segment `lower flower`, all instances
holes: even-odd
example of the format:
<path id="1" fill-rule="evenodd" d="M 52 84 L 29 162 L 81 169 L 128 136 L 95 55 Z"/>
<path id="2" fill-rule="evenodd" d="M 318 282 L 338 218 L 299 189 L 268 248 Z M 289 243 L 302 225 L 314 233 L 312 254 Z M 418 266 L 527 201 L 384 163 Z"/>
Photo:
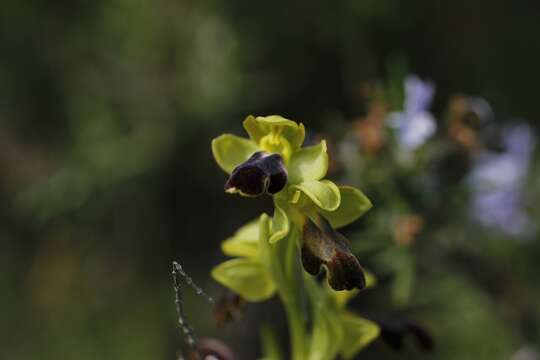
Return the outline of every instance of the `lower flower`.
<path id="1" fill-rule="evenodd" d="M 348 241 L 345 237 L 332 228 L 329 222 L 323 217 L 318 215 L 315 222 L 306 217 L 302 230 L 302 238 L 303 242 L 301 251 L 302 263 L 306 271 L 311 275 L 315 275 L 319 274 L 323 266 L 327 269 L 328 275 L 328 282 L 334 290 L 351 290 L 355 288 L 362 290 L 366 285 L 366 281 L 364 272 L 357 259 L 352 253 L 349 246 Z"/>

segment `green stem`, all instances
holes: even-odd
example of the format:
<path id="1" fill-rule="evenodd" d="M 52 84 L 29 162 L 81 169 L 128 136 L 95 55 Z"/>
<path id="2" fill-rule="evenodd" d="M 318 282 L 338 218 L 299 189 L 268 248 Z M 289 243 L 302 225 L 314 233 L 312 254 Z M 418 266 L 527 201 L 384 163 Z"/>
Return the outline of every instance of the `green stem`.
<path id="1" fill-rule="evenodd" d="M 292 354 L 291 358 L 295 360 L 305 360 L 306 358 L 305 349 L 306 351 L 306 337 L 305 324 L 301 309 L 297 305 L 293 303 L 284 303 L 289 323 L 289 328 L 291 340 Z"/>
<path id="2" fill-rule="evenodd" d="M 307 338 L 303 307 L 302 306 L 302 292 L 303 286 L 299 259 L 299 254 L 297 242 L 299 233 L 297 228 L 292 227 L 287 237 L 279 241 L 276 245 L 276 252 L 272 260 L 273 264 L 274 272 L 279 279 L 278 284 L 280 298 L 285 308 L 289 324 L 289 328 L 292 352 L 291 357 L 292 360 L 305 360 L 307 357 L 306 350 Z"/>

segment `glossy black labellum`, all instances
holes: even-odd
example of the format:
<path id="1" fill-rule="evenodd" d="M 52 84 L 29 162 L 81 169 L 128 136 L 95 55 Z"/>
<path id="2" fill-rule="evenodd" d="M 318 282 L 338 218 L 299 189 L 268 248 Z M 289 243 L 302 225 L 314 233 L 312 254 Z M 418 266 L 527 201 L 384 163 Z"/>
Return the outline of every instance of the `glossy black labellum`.
<path id="1" fill-rule="evenodd" d="M 287 182 L 287 171 L 283 159 L 280 154 L 274 153 L 270 154 L 262 151 L 255 153 L 247 160 L 235 168 L 225 185 L 225 191 L 229 193 L 239 193 L 246 196 L 258 196 L 265 193 L 274 194 L 282 190 L 285 186 Z"/>

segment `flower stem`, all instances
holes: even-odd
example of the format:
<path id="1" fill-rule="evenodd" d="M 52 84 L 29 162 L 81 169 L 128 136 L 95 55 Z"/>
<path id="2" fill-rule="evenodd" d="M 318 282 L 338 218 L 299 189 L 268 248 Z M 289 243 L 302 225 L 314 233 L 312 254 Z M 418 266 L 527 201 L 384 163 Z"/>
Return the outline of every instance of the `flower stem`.
<path id="1" fill-rule="evenodd" d="M 282 285 L 280 291 L 280 296 L 285 308 L 288 319 L 291 342 L 291 358 L 294 360 L 305 360 L 307 356 L 306 351 L 306 330 L 303 307 L 302 306 L 302 292 L 303 286 L 299 261 L 298 241 L 299 232 L 296 227 L 292 227 L 287 237 L 281 241 L 284 247 L 281 259 L 284 259 L 280 263 L 280 272 L 282 276 Z"/>
<path id="2" fill-rule="evenodd" d="M 289 302 L 284 303 L 289 323 L 289 327 L 291 342 L 292 351 L 291 358 L 294 360 L 305 360 L 306 358 L 305 349 L 306 351 L 306 337 L 305 324 L 301 309 L 296 304 Z"/>

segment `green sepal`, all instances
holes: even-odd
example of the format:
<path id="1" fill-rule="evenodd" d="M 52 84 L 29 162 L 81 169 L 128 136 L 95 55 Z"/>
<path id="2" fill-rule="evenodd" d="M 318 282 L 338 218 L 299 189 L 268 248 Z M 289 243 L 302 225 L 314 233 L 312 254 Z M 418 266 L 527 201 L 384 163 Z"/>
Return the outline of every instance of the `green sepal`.
<path id="1" fill-rule="evenodd" d="M 337 307 L 338 308 L 343 309 L 351 299 L 353 299 L 360 291 L 357 289 L 350 290 L 340 291 L 333 290 L 330 286 L 327 286 Z"/>
<path id="2" fill-rule="evenodd" d="M 213 156 L 220 167 L 229 174 L 239 165 L 244 162 L 254 153 L 259 150 L 257 146 L 253 141 L 231 134 L 224 134 L 214 139 L 213 139 L 211 144 Z"/>
<path id="3" fill-rule="evenodd" d="M 266 213 L 262 213 L 258 219 L 259 229 L 259 245 L 258 243 L 259 251 L 259 258 L 270 272 L 272 272 L 272 248 L 269 243 L 271 223 L 271 219 Z M 275 274 L 272 273 L 272 276 L 275 282 L 277 281 Z"/>
<path id="4" fill-rule="evenodd" d="M 274 202 L 274 213 L 271 224 L 271 229 L 270 236 L 268 241 L 272 244 L 276 243 L 278 241 L 288 235 L 290 228 L 289 220 L 287 214 L 283 208 L 276 199 Z"/>
<path id="5" fill-rule="evenodd" d="M 255 117 L 250 115 L 243 121 L 243 126 L 250 138 L 254 143 L 259 144 L 263 137 L 273 132 L 281 131 L 281 133 L 290 143 L 293 151 L 298 150 L 303 143 L 305 136 L 305 129 L 303 125 L 277 115 L 266 116 L 266 117 L 261 116 Z"/>
<path id="6" fill-rule="evenodd" d="M 301 148 L 303 144 L 305 137 L 305 129 L 304 124 L 300 123 L 297 130 L 295 131 L 290 135 L 289 136 L 289 140 L 293 151 L 295 151 Z"/>
<path id="7" fill-rule="evenodd" d="M 378 325 L 371 321 L 348 312 L 342 312 L 340 315 L 340 321 L 344 335 L 340 352 L 344 359 L 351 359 L 362 349 L 378 337 L 380 333 Z"/>
<path id="8" fill-rule="evenodd" d="M 267 269 L 262 262 L 257 259 L 247 258 L 236 258 L 220 264 L 213 269 L 211 274 L 214 279 L 223 285 L 237 293 L 248 301 L 255 302 L 263 301 L 271 297 L 274 293 L 276 288 L 273 280 Z"/>
<path id="9" fill-rule="evenodd" d="M 334 183 L 328 180 L 308 180 L 292 186 L 293 190 L 297 189 L 304 193 L 316 206 L 323 210 L 330 211 L 336 210 L 339 206 L 341 201 L 341 197 L 339 189 Z"/>
<path id="10" fill-rule="evenodd" d="M 347 225 L 355 221 L 368 211 L 372 206 L 371 201 L 359 190 L 350 186 L 339 186 L 339 189 L 341 201 L 338 208 L 333 211 L 322 210 L 321 213 L 331 224 L 335 228 L 339 228 Z"/>
<path id="11" fill-rule="evenodd" d="M 376 286 L 377 284 L 377 279 L 375 275 L 371 272 L 367 270 L 364 267 L 364 273 L 366 281 L 366 289 L 372 288 Z"/>
<path id="12" fill-rule="evenodd" d="M 288 169 L 289 183 L 296 184 L 308 180 L 320 180 L 326 175 L 328 167 L 328 158 L 326 141 L 322 140 L 320 144 L 303 148 L 293 153 L 289 162 Z"/>
<path id="13" fill-rule="evenodd" d="M 229 256 L 250 257 L 254 257 L 258 255 L 259 243 L 259 219 L 252 221 L 238 229 L 234 235 L 224 241 L 221 245 L 223 253 Z"/>
<path id="14" fill-rule="evenodd" d="M 243 126 L 245 130 L 248 134 L 250 138 L 254 143 L 259 144 L 260 140 L 267 134 L 267 129 L 260 125 L 253 115 L 248 115 L 243 122 Z"/>

